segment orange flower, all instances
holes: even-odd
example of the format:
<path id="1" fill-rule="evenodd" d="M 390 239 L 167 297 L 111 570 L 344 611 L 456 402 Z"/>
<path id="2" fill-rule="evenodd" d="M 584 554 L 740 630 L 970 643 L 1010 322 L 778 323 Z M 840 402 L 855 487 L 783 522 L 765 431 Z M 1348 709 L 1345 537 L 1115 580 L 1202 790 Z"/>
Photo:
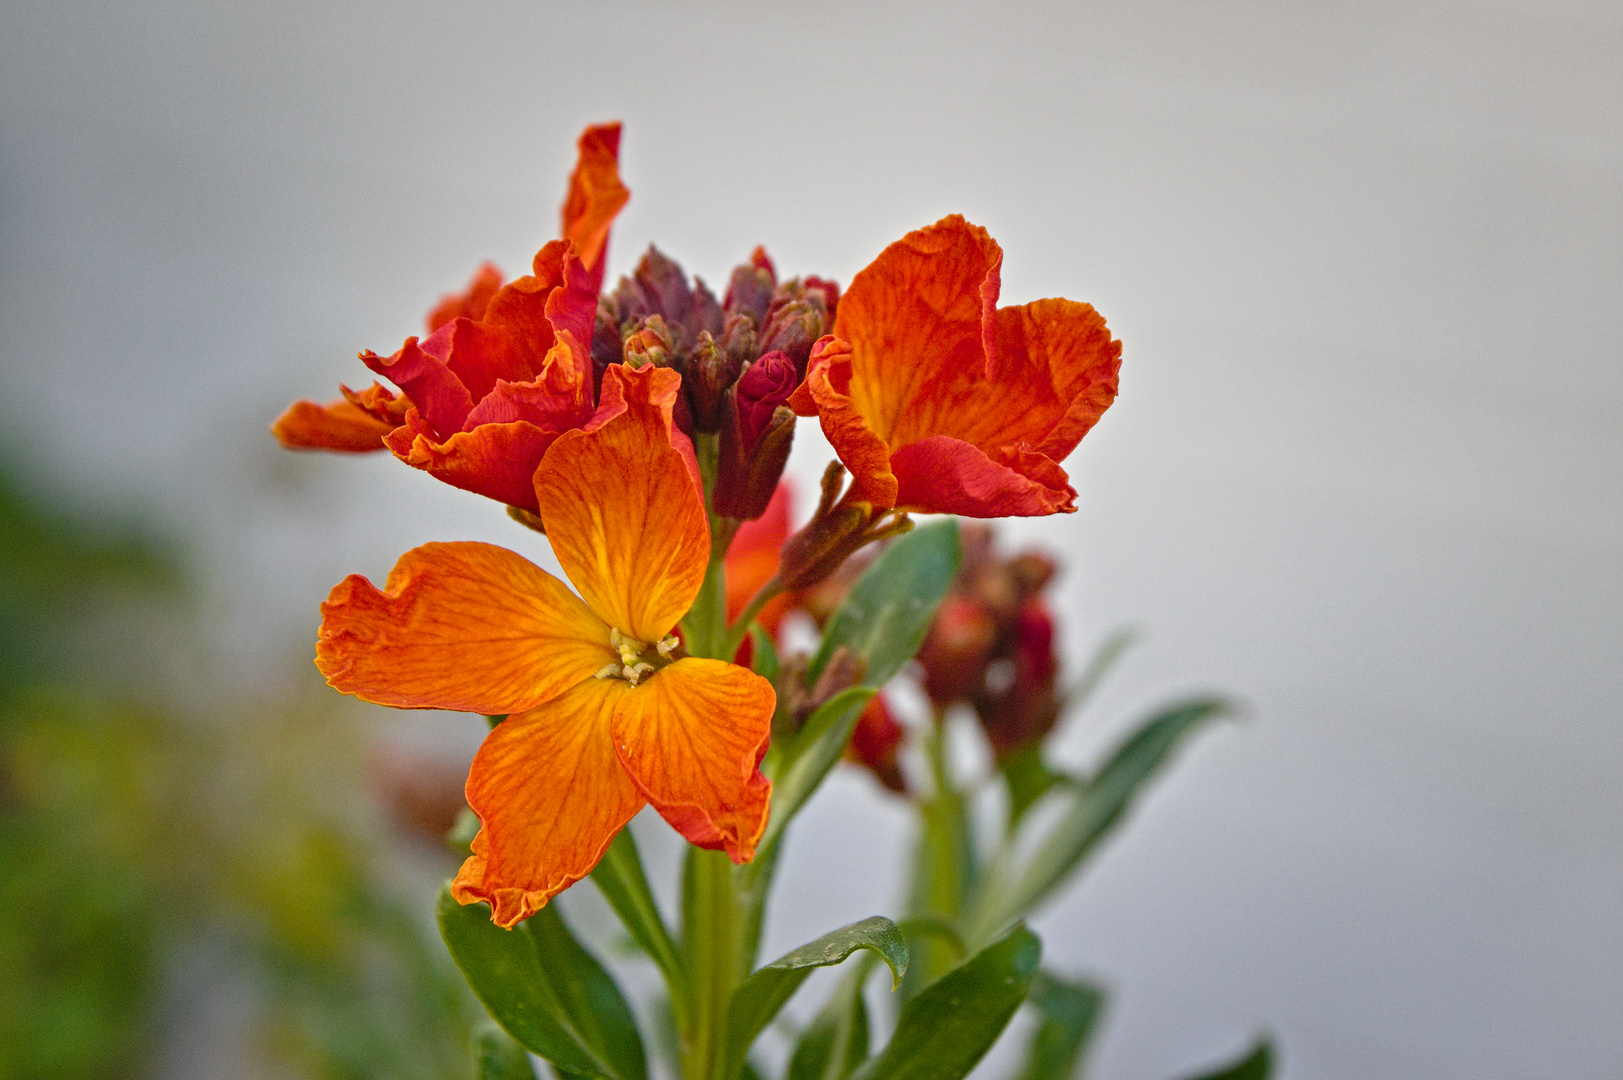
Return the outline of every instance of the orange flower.
<path id="1" fill-rule="evenodd" d="M 511 551 L 481 543 L 429 543 L 402 556 L 381 591 L 356 574 L 337 585 L 324 605 L 316 662 L 334 688 L 369 701 L 404 708 L 435 708 L 510 715 L 493 729 L 474 759 L 465 794 L 483 825 L 452 888 L 459 902 L 488 901 L 498 924 L 511 927 L 590 871 L 618 831 L 647 801 L 691 842 L 748 861 L 766 823 L 771 786 L 757 768 L 767 746 L 775 697 L 767 680 L 731 663 L 683 656 L 671 630 L 692 604 L 705 574 L 710 539 L 691 444 L 671 423 L 680 377 L 670 370 L 616 366 L 605 373 L 602 407 L 589 428 L 558 436 L 535 473 L 534 488 L 554 552 L 579 593 Z"/>
<path id="2" fill-rule="evenodd" d="M 780 482 L 761 516 L 740 526 L 726 555 L 726 617 L 730 623 L 738 617 L 750 600 L 778 571 L 780 550 L 789 533 L 792 493 L 788 482 Z M 792 599 L 788 594 L 780 594 L 768 602 L 755 617 L 763 629 L 774 637 Z"/>
<path id="3" fill-rule="evenodd" d="M 360 357 L 372 370 L 394 382 L 403 392 L 396 396 L 377 384 L 360 393 L 343 386 L 343 397 L 331 404 L 297 401 L 271 428 L 287 448 L 360 452 L 388 447 L 402 460 L 456 486 L 535 512 L 532 478 L 544 452 L 561 432 L 584 426 L 594 413 L 590 350 L 611 222 L 629 196 L 617 175 L 618 123 L 587 128 L 579 140 L 579 158 L 563 209 L 563 239 L 546 244 L 533 260 L 532 273 L 503 285 L 500 272 L 489 263 L 481 267 L 464 293 L 444 297 L 428 316 L 428 338 L 410 338 L 388 359 L 366 350 Z"/>
<path id="4" fill-rule="evenodd" d="M 1050 298 L 1018 307 L 997 308 L 1002 251 L 986 231 L 953 214 L 892 244 L 854 279 L 840 300 L 833 334 L 819 341 L 792 405 L 801 416 L 818 415 L 824 432 L 853 476 L 855 496 L 878 507 L 979 517 L 1028 516 L 1074 511 L 1075 493 L 1059 465 L 1116 396 L 1120 349 L 1091 305 Z"/>

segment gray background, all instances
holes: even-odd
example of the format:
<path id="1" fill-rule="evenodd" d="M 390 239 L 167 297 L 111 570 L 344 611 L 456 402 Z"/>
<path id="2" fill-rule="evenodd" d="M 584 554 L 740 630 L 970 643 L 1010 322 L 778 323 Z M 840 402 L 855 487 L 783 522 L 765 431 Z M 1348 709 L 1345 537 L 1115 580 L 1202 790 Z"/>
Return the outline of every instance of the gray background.
<path id="1" fill-rule="evenodd" d="M 490 538 L 545 559 L 492 505 L 440 486 L 390 460 L 279 455 L 263 428 L 287 401 L 362 379 L 356 348 L 390 349 L 485 257 L 515 271 L 552 232 L 577 130 L 588 120 L 624 119 L 623 171 L 634 196 L 612 240 L 611 271 L 625 271 L 650 239 L 713 283 L 760 241 L 785 271 L 849 278 L 889 240 L 955 210 L 988 227 L 1005 247 L 1005 301 L 1060 295 L 1095 302 L 1126 345 L 1121 400 L 1069 462 L 1082 512 L 1008 528 L 1063 555 L 1062 612 L 1072 669 L 1105 631 L 1130 620 L 1148 637 L 1065 740 L 1065 757 L 1084 763 L 1155 700 L 1177 690 L 1223 688 L 1250 702 L 1249 720 L 1208 735 L 1171 773 L 1084 884 L 1039 921 L 1055 964 L 1104 976 L 1117 990 L 1096 1076 L 1164 1078 L 1271 1027 L 1292 1077 L 1615 1077 L 1623 1073 L 1623 737 L 1623 303 L 1623 14 L 1615 3 L 802 5 L 468 2 L 8 2 L 0 19 L 0 407 L 6 450 L 95 512 L 147 506 L 206 559 L 210 678 L 242 689 L 308 685 L 316 600 L 345 572 L 385 573 L 396 554 L 425 539 Z M 769 948 L 894 904 L 904 815 L 857 775 L 841 775 L 799 827 Z M 400 730 L 467 748 L 477 721 L 412 717 Z M 827 454 L 804 424 L 794 469 L 809 477 Z"/>

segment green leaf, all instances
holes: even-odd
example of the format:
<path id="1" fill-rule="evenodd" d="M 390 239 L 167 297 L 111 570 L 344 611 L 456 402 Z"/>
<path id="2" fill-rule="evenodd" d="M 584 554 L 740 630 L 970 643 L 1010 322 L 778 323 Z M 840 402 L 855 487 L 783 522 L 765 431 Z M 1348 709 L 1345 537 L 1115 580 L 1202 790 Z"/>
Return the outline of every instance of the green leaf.
<path id="1" fill-rule="evenodd" d="M 634 838 L 628 825 L 620 831 L 590 875 L 638 946 L 654 960 L 662 972 L 673 1001 L 685 1001 L 686 972 L 681 957 L 661 915 L 648 883 Z"/>
<path id="2" fill-rule="evenodd" d="M 789 823 L 841 757 L 861 712 L 876 691 L 868 687 L 854 687 L 838 693 L 813 712 L 786 752 L 779 767 L 782 775 L 774 776 L 770 818 L 757 848 L 758 852 L 771 852 Z M 752 877 L 764 872 L 759 867 L 746 870 Z"/>
<path id="3" fill-rule="evenodd" d="M 641 1042 L 626 1004 L 602 967 L 574 941 L 552 907 L 549 919 L 534 918 L 510 931 L 494 926 L 485 905 L 461 905 L 450 895 L 449 886 L 442 886 L 437 901 L 438 922 L 449 951 L 475 994 L 493 1018 L 520 1043 L 567 1072 L 616 1080 L 646 1080 Z"/>
<path id="4" fill-rule="evenodd" d="M 1010 802 L 1006 832 L 1013 832 L 1027 811 L 1049 790 L 1064 779 L 1062 775 L 1052 770 L 1043 759 L 1043 745 L 1039 742 L 1034 742 L 1021 748 L 997 763 L 1008 787 Z"/>
<path id="5" fill-rule="evenodd" d="M 844 645 L 867 662 L 865 685 L 881 687 L 919 650 L 937 608 L 956 575 L 961 557 L 957 521 L 951 518 L 915 529 L 891 542 L 856 582 L 841 607 L 830 620 L 819 649 L 806 674 L 807 685 L 813 685 L 836 649 Z"/>
<path id="6" fill-rule="evenodd" d="M 785 1080 L 844 1080 L 867 1058 L 870 1047 L 870 1034 L 866 1006 L 862 992 L 869 966 L 861 964 L 857 969 L 846 974 L 830 998 L 801 1035 L 792 1053 Z"/>
<path id="7" fill-rule="evenodd" d="M 1093 779 L 1071 785 L 1070 806 L 1034 847 L 1021 835 L 1006 839 L 983 878 L 981 888 L 971 907 L 970 941 L 984 940 L 1030 911 L 1069 878 L 1103 837 L 1119 824 L 1143 784 L 1152 777 L 1189 735 L 1230 708 L 1226 701 L 1201 698 L 1164 709 L 1144 724 L 1119 746 Z M 1031 850 L 1029 858 L 1021 859 L 1017 852 Z"/>
<path id="8" fill-rule="evenodd" d="M 968 1073 L 992 1045 L 1024 999 L 1037 970 L 1041 954 L 1040 940 L 1023 926 L 1017 926 L 962 965 L 950 971 L 903 1005 L 893 1037 L 882 1052 L 855 1073 L 852 1080 L 959 1080 Z"/>
<path id="9" fill-rule="evenodd" d="M 1265 1037 L 1258 1040 L 1244 1056 L 1229 1065 L 1219 1067 L 1214 1071 L 1204 1072 L 1189 1080 L 1268 1080 L 1273 1070 L 1273 1047 L 1270 1039 Z"/>
<path id="10" fill-rule="evenodd" d="M 533 1066 L 523 1047 L 498 1026 L 486 1021 L 474 1035 L 474 1053 L 478 1080 L 536 1080 Z"/>
<path id="11" fill-rule="evenodd" d="M 1029 1046 L 1025 1063 L 1016 1080 L 1068 1080 L 1077 1075 L 1104 1003 L 1104 991 L 1092 985 L 1063 980 L 1039 971 L 1026 1001 L 1038 1012 L 1040 1019 Z"/>
<path id="12" fill-rule="evenodd" d="M 588 1049 L 613 1069 L 612 1075 L 621 1080 L 646 1080 L 647 1070 L 643 1043 L 633 1014 L 609 972 L 575 938 L 563 920 L 556 904 L 549 904 L 519 928 L 530 935 L 543 973 L 555 996 Z"/>
<path id="13" fill-rule="evenodd" d="M 721 1076 L 726 1080 L 739 1075 L 737 1070 L 755 1039 L 815 968 L 839 964 L 860 948 L 873 951 L 890 966 L 895 984 L 900 982 L 908 964 L 908 950 L 902 934 L 890 920 L 875 916 L 830 932 L 790 952 L 755 972 L 735 990 L 728 1004 Z"/>

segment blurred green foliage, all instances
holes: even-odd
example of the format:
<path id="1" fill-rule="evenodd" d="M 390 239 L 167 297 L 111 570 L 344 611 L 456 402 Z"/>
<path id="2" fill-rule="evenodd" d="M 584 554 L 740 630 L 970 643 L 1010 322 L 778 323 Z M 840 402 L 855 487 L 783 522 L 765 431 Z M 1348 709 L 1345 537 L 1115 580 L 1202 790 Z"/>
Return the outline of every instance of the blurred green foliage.
<path id="1" fill-rule="evenodd" d="M 428 905 L 386 874 L 387 837 L 364 803 L 360 736 L 337 702 L 233 700 L 228 689 L 209 717 L 184 718 L 161 681 L 164 660 L 195 648 L 195 631 L 188 630 L 183 569 L 174 554 L 133 530 L 86 525 L 53 510 L 0 472 L 0 972 L 0 1080 L 97 1080 L 150 1074 L 158 1035 L 183 1043 L 191 1036 L 165 1014 L 169 967 L 223 944 L 231 967 L 257 989 L 240 1066 L 251 1075 L 255 1056 L 298 1075 L 335 1080 L 460 1080 L 473 1077 L 472 1027 L 478 1012 L 424 916 Z"/>

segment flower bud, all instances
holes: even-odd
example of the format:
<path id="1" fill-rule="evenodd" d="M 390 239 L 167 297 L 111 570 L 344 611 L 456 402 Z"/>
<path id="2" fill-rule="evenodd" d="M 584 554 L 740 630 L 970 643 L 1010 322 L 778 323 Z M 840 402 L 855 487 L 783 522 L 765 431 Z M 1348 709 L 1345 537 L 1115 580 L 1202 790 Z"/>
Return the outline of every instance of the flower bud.
<path id="1" fill-rule="evenodd" d="M 886 788 L 899 794 L 907 794 L 907 786 L 898 761 L 898 752 L 905 730 L 890 712 L 882 696 L 876 694 L 858 717 L 845 758 L 867 767 Z"/>
<path id="2" fill-rule="evenodd" d="M 997 622 L 992 612 L 979 600 L 955 592 L 947 597 L 938 610 L 918 657 L 924 673 L 924 688 L 939 711 L 955 702 L 973 699 L 984 692 L 987 668 L 998 633 Z"/>
<path id="3" fill-rule="evenodd" d="M 761 356 L 743 374 L 727 392 L 721 414 L 720 452 L 713 504 L 718 515 L 751 521 L 764 513 L 781 477 L 791 446 L 796 414 L 785 404 L 799 381 L 793 362 L 780 351 Z"/>
<path id="4" fill-rule="evenodd" d="M 716 343 L 708 332 L 702 332 L 684 378 L 684 387 L 696 430 L 707 433 L 717 432 L 723 428 L 722 414 L 728 409 L 728 392 L 737 380 L 743 364 Z"/>
<path id="5" fill-rule="evenodd" d="M 659 314 L 644 317 L 639 327 L 626 336 L 623 345 L 624 362 L 632 368 L 651 366 L 670 367 L 675 351 L 671 333 L 664 320 Z"/>
<path id="6" fill-rule="evenodd" d="M 1002 758 L 1045 737 L 1057 721 L 1063 701 L 1056 689 L 1057 661 L 1054 651 L 1054 622 L 1041 598 L 1034 597 L 1023 602 L 1013 620 L 1011 649 L 1003 663 L 1007 665 L 1007 685 L 986 688 L 974 701 L 976 713 L 996 755 Z"/>
<path id="7" fill-rule="evenodd" d="M 730 279 L 723 306 L 727 315 L 747 314 L 756 326 L 761 324 L 771 303 L 776 286 L 775 276 L 770 261 L 764 258 L 764 252 L 757 247 L 756 254 L 762 258 L 734 269 Z M 763 259 L 766 266 L 760 265 Z"/>
<path id="8" fill-rule="evenodd" d="M 800 299 L 784 304 L 773 312 L 758 338 L 758 346 L 764 352 L 776 350 L 783 352 L 794 362 L 798 378 L 803 377 L 813 345 L 823 334 L 829 323 L 820 298 L 816 302 Z"/>

